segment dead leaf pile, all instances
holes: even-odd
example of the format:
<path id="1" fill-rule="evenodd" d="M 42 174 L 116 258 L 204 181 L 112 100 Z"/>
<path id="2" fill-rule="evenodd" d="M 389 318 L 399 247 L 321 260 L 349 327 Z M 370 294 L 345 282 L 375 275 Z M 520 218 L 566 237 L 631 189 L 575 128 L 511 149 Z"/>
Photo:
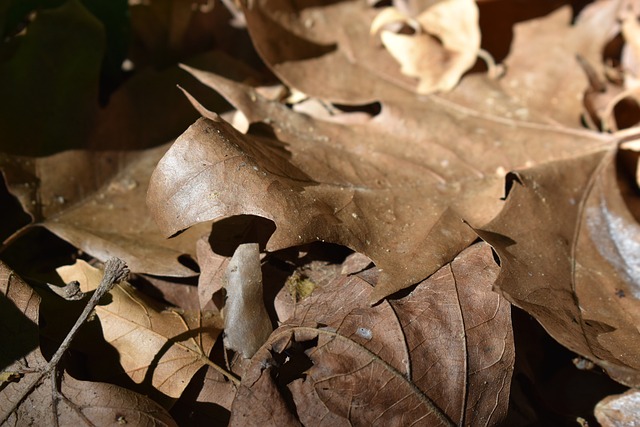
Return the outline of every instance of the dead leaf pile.
<path id="1" fill-rule="evenodd" d="M 638 56 L 640 3 L 633 0 L 523 2 L 518 10 L 505 2 L 461 0 L 391 1 L 342 0 L 327 2 L 176 0 L 118 1 L 101 10 L 87 0 L 64 0 L 37 5 L 10 2 L 0 17 L 0 79 L 5 83 L 0 161 L 3 208 L 0 331 L 0 424 L 365 425 L 626 425 L 636 421 L 640 366 L 640 210 Z M 132 274 L 96 302 L 106 262 L 114 256 L 125 261 Z M 568 389 L 562 409 L 548 402 L 561 387 Z M 51 84 L 35 75 L 37 66 L 51 74 Z M 85 38 L 70 40 L 64 22 Z"/>

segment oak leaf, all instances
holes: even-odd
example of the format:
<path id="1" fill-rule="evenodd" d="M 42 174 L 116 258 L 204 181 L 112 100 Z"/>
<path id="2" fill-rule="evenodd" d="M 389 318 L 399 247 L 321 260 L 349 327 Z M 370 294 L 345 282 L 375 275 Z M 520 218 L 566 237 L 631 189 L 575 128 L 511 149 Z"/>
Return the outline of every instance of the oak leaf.
<path id="1" fill-rule="evenodd" d="M 222 94 L 253 123 L 264 123 L 275 136 L 241 134 L 217 116 L 192 100 L 205 119 L 197 121 L 176 142 L 159 163 L 151 179 L 147 199 L 151 212 L 164 234 L 168 236 L 202 221 L 244 214 L 262 216 L 275 222 L 277 228 L 267 244 L 267 250 L 271 251 L 319 240 L 345 245 L 370 257 L 382 271 L 381 281 L 370 297 L 376 301 L 400 289 L 420 281 L 448 262 L 475 239 L 463 219 L 475 225 L 486 224 L 500 209 L 504 173 L 512 169 L 592 151 L 611 144 L 609 136 L 505 118 L 493 113 L 468 109 L 465 93 L 475 99 L 483 93 L 496 102 L 493 110 L 506 112 L 512 108 L 499 89 L 477 79 L 461 84 L 468 89 L 461 95 L 451 94 L 452 99 L 407 97 L 402 104 L 384 103 L 381 113 L 365 123 L 349 125 L 316 119 L 294 111 L 277 102 L 267 100 L 250 87 L 215 75 L 185 67 L 199 79 Z"/>
<path id="2" fill-rule="evenodd" d="M 640 243 L 637 202 L 632 203 L 635 178 L 624 177 L 624 168 L 616 162 L 618 150 L 612 149 L 597 153 L 542 165 L 510 174 L 507 179 L 509 191 L 504 209 L 492 222 L 478 231 L 481 237 L 495 248 L 501 260 L 501 270 L 495 287 L 511 302 L 534 316 L 558 342 L 603 367 L 612 378 L 625 385 L 640 386 L 640 337 L 637 326 L 640 322 L 640 303 L 637 299 L 640 275 L 637 259 Z"/>

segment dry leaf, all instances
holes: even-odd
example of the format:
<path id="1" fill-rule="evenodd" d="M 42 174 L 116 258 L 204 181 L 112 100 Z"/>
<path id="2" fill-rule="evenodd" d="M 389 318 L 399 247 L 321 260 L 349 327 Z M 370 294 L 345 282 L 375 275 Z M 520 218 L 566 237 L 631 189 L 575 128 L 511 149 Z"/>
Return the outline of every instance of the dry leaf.
<path id="1" fill-rule="evenodd" d="M 175 422 L 162 407 L 145 396 L 111 384 L 79 381 L 64 372 L 61 378 L 59 391 L 54 392 L 49 382 L 45 381 L 33 389 L 21 403 L 16 401 L 31 384 L 31 380 L 47 366 L 47 362 L 40 352 L 38 340 L 38 323 L 40 297 L 4 264 L 0 263 L 0 337 L 2 344 L 0 348 L 0 370 L 14 374 L 11 382 L 2 384 L 0 391 L 0 422 L 3 426 L 52 425 L 56 420 L 58 425 L 115 425 L 125 422 L 133 425 L 146 426 L 158 425 L 175 426 Z M 59 400 L 54 407 L 54 399 Z"/>
<path id="2" fill-rule="evenodd" d="M 211 119 L 198 121 L 180 137 L 159 163 L 152 177 L 147 198 L 151 212 L 165 235 L 171 235 L 201 221 L 242 214 L 258 215 L 273 220 L 277 227 L 266 248 L 271 251 L 319 240 L 345 245 L 370 257 L 382 271 L 381 279 L 372 296 L 373 302 L 425 278 L 446 263 L 475 239 L 462 218 L 474 225 L 487 223 L 500 209 L 504 174 L 511 169 L 588 152 L 610 144 L 607 136 L 520 121 L 472 110 L 455 101 L 407 98 L 403 104 L 384 103 L 381 114 L 366 123 L 346 125 L 319 120 L 294 112 L 282 104 L 264 99 L 251 88 L 213 74 L 190 69 L 199 79 L 220 92 L 253 123 L 263 122 L 270 126 L 277 139 L 240 134 L 215 114 L 196 104 L 202 114 Z M 502 102 L 504 95 L 480 82 L 474 96 L 484 91 L 490 99 Z"/>
<path id="3" fill-rule="evenodd" d="M 36 225 L 40 225 L 95 257 L 104 261 L 113 256 L 126 259 L 131 271 L 170 276 L 191 276 L 197 274 L 180 262 L 179 258 L 186 254 L 195 256 L 193 237 L 206 232 L 209 228 L 204 224 L 186 235 L 170 240 L 163 239 L 150 216 L 144 203 L 149 177 L 168 145 L 144 151 L 136 152 L 105 152 L 69 151 L 47 157 L 35 158 L 11 156 L 0 154 L 0 165 L 9 189 L 19 200 Z"/>
<path id="4" fill-rule="evenodd" d="M 111 292 L 112 301 L 107 304 L 96 307 L 96 312 L 101 324 L 105 340 L 120 352 L 120 362 L 126 373 L 137 383 L 144 383 L 173 398 L 178 398 L 196 372 L 202 367 L 209 363 L 207 357 L 221 331 L 221 320 L 209 312 L 186 312 L 175 310 L 164 310 L 125 282 L 114 288 Z M 71 266 L 60 267 L 57 271 L 65 282 L 73 280 L 80 282 L 82 290 L 86 292 L 95 288 L 101 275 L 99 270 L 80 260 Z"/>
<path id="5" fill-rule="evenodd" d="M 595 414 L 598 421 L 603 427 L 624 427 L 640 425 L 640 391 L 636 390 L 630 390 L 624 394 L 607 397 L 596 405 Z"/>
<path id="6" fill-rule="evenodd" d="M 582 96 L 588 85 L 587 77 L 577 63 L 576 56 L 579 55 L 594 66 L 600 64 L 603 46 L 613 37 L 612 31 L 617 24 L 618 1 L 602 1 L 591 4 L 572 25 L 572 11 L 570 6 L 563 7 L 545 17 L 529 20 L 516 25 L 513 44 L 509 56 L 505 61 L 508 70 L 502 82 L 505 91 L 519 100 L 529 109 L 547 114 L 550 121 L 573 127 L 581 127 L 580 116 L 582 112 Z"/>
<path id="7" fill-rule="evenodd" d="M 382 42 L 390 53 L 402 66 L 401 70 L 404 75 L 418 78 L 419 82 L 416 91 L 422 95 L 438 91 L 448 91 L 454 88 L 463 74 L 475 64 L 480 44 L 480 31 L 478 27 L 478 8 L 473 0 L 444 0 L 436 3 L 420 13 L 415 18 L 404 15 L 396 7 L 384 8 L 371 24 L 371 32 L 375 35 L 379 30 Z M 404 34 L 382 28 L 398 23 L 417 27 L 413 35 Z"/>
<path id="8" fill-rule="evenodd" d="M 225 346 L 239 352 L 246 358 L 251 358 L 268 338 L 272 331 L 271 321 L 265 308 L 263 299 L 262 278 L 259 247 L 258 243 L 246 243 L 238 246 L 226 267 L 226 281 L 225 288 L 227 292 L 227 296 L 223 312 L 225 336 L 224 340 Z"/>
<path id="9" fill-rule="evenodd" d="M 225 272 L 229 262 L 229 257 L 216 254 L 212 249 L 207 237 L 202 237 L 196 242 L 197 258 L 200 268 L 200 274 L 198 280 L 198 294 L 200 307 L 203 308 L 210 304 L 214 294 L 224 288 L 225 282 Z"/>
<path id="10" fill-rule="evenodd" d="M 378 274 L 373 269 L 356 276 L 337 278 L 302 301 L 296 308 L 296 314 L 274 332 L 267 343 L 254 356 L 233 404 L 231 425 L 257 425 L 262 419 L 294 426 L 298 419 L 305 425 L 383 425 L 438 425 L 452 422 L 458 425 L 492 425 L 498 423 L 506 413 L 514 353 L 510 325 L 510 309 L 506 301 L 490 290 L 498 270 L 487 245 L 477 245 L 466 250 L 454 261 L 420 284 L 407 296 L 382 302 L 372 308 L 366 304 Z M 284 397 L 289 393 L 293 396 L 293 405 Z"/>
<path id="11" fill-rule="evenodd" d="M 309 95 L 349 105 L 370 103 L 379 99 L 400 99 L 413 91 L 416 86 L 415 79 L 402 74 L 395 59 L 380 45 L 370 33 L 371 24 L 380 10 L 369 6 L 365 1 L 347 1 L 313 4 L 296 4 L 281 0 L 261 0 L 250 2 L 243 6 L 249 32 L 256 48 L 262 58 L 280 79 L 288 85 Z"/>
<path id="12" fill-rule="evenodd" d="M 554 162 L 514 173 L 508 177 L 509 193 L 504 210 L 489 224 L 478 233 L 497 250 L 502 268 L 495 286 L 512 302 L 534 316 L 554 338 L 565 346 L 600 365 L 612 378 L 626 385 L 640 386 L 640 337 L 637 326 L 640 322 L 640 304 L 637 298 L 639 286 L 638 253 L 640 246 L 640 227 L 621 193 L 616 162 L 616 149 L 567 160 Z M 627 197 L 636 198 L 631 191 L 625 191 Z"/>

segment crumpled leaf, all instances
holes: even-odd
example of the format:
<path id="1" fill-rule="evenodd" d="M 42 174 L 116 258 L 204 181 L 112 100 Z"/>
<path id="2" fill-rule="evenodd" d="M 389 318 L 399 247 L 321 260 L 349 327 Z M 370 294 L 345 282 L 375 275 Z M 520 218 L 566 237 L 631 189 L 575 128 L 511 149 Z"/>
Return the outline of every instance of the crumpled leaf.
<path id="1" fill-rule="evenodd" d="M 40 225 L 91 255 L 103 261 L 115 256 L 126 259 L 131 271 L 168 276 L 192 276 L 196 273 L 181 263 L 179 258 L 185 254 L 195 256 L 195 244 L 192 236 L 206 233 L 208 227 L 204 224 L 186 235 L 170 240 L 164 239 L 150 216 L 144 203 L 149 178 L 158 161 L 167 149 L 168 145 L 137 152 L 109 152 L 69 151 L 42 158 L 19 157 L 0 154 L 0 168 L 3 172 L 7 186 L 33 220 L 35 225 Z"/>
<path id="2" fill-rule="evenodd" d="M 118 350 L 122 367 L 133 381 L 151 386 L 172 398 L 178 398 L 187 386 L 192 376 L 202 367 L 209 364 L 207 357 L 222 329 L 221 320 L 208 312 L 187 312 L 175 310 L 164 310 L 125 281 L 111 290 L 112 301 L 105 305 L 96 306 L 96 312 L 101 324 L 105 340 Z M 101 276 L 100 270 L 90 266 L 85 261 L 80 260 L 71 266 L 60 267 L 57 271 L 64 281 L 78 280 L 84 293 L 95 288 Z"/>
<path id="3" fill-rule="evenodd" d="M 572 25 L 572 10 L 570 6 L 565 6 L 544 17 L 526 21 L 515 26 L 513 44 L 505 63 L 508 70 L 501 82 L 505 91 L 520 101 L 529 109 L 547 113 L 549 122 L 554 122 L 573 127 L 582 127 L 580 116 L 583 110 L 582 103 L 582 95 L 588 86 L 587 75 L 578 65 L 576 56 L 580 55 L 588 63 L 600 70 L 602 51 L 605 44 L 615 35 L 613 31 L 618 24 L 617 17 L 619 1 L 596 1 L 584 10 Z"/>
<path id="4" fill-rule="evenodd" d="M 263 420 L 295 426 L 298 419 L 304 425 L 339 425 L 349 423 L 353 425 L 408 425 L 415 423 L 422 425 L 495 425 L 506 413 L 514 354 L 509 304 L 490 289 L 498 270 L 488 246 L 480 244 L 466 250 L 450 264 L 419 285 L 403 298 L 386 300 L 373 307 L 366 304 L 378 275 L 374 268 L 350 277 L 342 276 L 314 292 L 296 307 L 296 314 L 274 332 L 267 343 L 256 353 L 243 379 L 232 409 L 231 425 L 256 425 Z M 292 396 L 293 404 L 285 404 L 288 392 Z M 267 406 L 259 402 L 274 402 Z"/>
<path id="5" fill-rule="evenodd" d="M 405 15 L 395 7 L 384 8 L 371 24 L 371 32 L 375 34 L 379 32 L 382 42 L 390 53 L 402 66 L 401 70 L 404 75 L 418 78 L 419 82 L 416 91 L 422 95 L 438 91 L 447 91 L 453 89 L 463 74 L 475 64 L 480 44 L 480 31 L 478 25 L 478 8 L 473 0 L 443 0 L 432 5 L 413 18 Z M 417 27 L 414 34 L 404 34 L 384 28 L 394 24 L 404 24 Z"/>
<path id="6" fill-rule="evenodd" d="M 277 102 L 266 100 L 251 88 L 210 73 L 189 69 L 198 78 L 221 93 L 252 122 L 268 124 L 278 139 L 240 134 L 228 124 L 193 101 L 207 120 L 199 120 L 181 136 L 158 164 L 150 183 L 147 199 L 152 214 L 165 235 L 171 235 L 198 222 L 241 214 L 257 215 L 273 220 L 277 227 L 266 247 L 271 251 L 319 240 L 345 245 L 370 257 L 382 271 L 381 281 L 371 296 L 373 302 L 425 278 L 446 263 L 475 239 L 463 219 L 475 225 L 487 223 L 501 209 L 502 179 L 507 170 L 591 151 L 608 144 L 608 136 L 529 123 L 474 111 L 453 101 L 406 98 L 402 104 L 385 103 L 380 114 L 366 123 L 346 125 L 318 120 L 296 112 Z M 491 90 L 479 83 L 495 99 L 502 100 L 498 89 Z"/>
<path id="7" fill-rule="evenodd" d="M 604 399 L 596 405 L 595 412 L 595 416 L 602 427 L 621 427 L 632 426 L 640 424 L 640 391 L 636 390 L 631 390 L 621 395 L 610 396 Z"/>
<path id="8" fill-rule="evenodd" d="M 60 382 L 60 395 L 56 413 L 53 406 L 54 397 L 50 382 L 46 381 L 37 386 L 13 411 L 9 412 L 18 398 L 31 383 L 31 379 L 47 366 L 47 362 L 40 352 L 38 340 L 38 323 L 40 297 L 4 264 L 0 262 L 0 339 L 3 344 L 0 348 L 0 369 L 6 373 L 11 373 L 10 382 L 4 382 L 0 388 L 0 422 L 3 426 L 50 425 L 56 419 L 59 425 L 110 425 L 123 422 L 141 426 L 162 425 L 172 426 L 176 425 L 168 413 L 159 405 L 147 397 L 123 388 L 110 384 L 80 381 L 63 372 Z"/>
<path id="9" fill-rule="evenodd" d="M 272 331 L 271 322 L 265 307 L 263 299 L 262 278 L 259 247 L 258 243 L 246 243 L 238 246 L 226 267 L 226 282 L 225 287 L 227 295 L 223 312 L 225 336 L 224 340 L 225 346 L 241 354 L 246 358 L 251 358 L 268 338 Z"/>
<path id="10" fill-rule="evenodd" d="M 640 322 L 638 253 L 640 246 L 640 226 L 636 220 L 638 212 L 629 210 L 638 203 L 627 205 L 619 185 L 627 186 L 616 167 L 616 149 L 550 163 L 510 174 L 507 181 L 510 189 L 504 209 L 492 222 L 477 232 L 494 247 L 501 259 L 501 271 L 495 286 L 511 302 L 534 316 L 555 339 L 568 348 L 600 365 L 613 379 L 627 385 L 640 386 L 640 337 L 637 326 Z M 623 193 L 631 200 L 638 198 L 630 190 Z M 630 181 L 634 186 L 635 176 Z"/>

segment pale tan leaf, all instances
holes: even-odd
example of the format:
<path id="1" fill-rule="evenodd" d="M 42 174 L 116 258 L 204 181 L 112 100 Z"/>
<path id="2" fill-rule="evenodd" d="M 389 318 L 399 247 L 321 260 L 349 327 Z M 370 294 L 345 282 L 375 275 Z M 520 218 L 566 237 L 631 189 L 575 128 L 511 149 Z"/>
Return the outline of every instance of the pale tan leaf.
<path id="1" fill-rule="evenodd" d="M 420 79 L 415 91 L 426 94 L 438 91 L 448 91 L 454 88 L 464 72 L 475 64 L 480 44 L 480 31 L 478 27 L 478 11 L 475 2 L 471 0 L 446 0 L 438 2 L 419 14 L 413 21 L 417 27 L 415 35 L 399 34 L 390 30 L 382 30 L 380 35 L 383 43 L 389 52 L 401 65 L 402 74 Z M 398 20 L 399 16 L 387 16 L 389 9 L 385 9 L 372 23 L 372 31 L 383 26 L 378 18 L 382 15 L 387 24 L 394 19 Z M 405 16 L 403 21 L 411 25 L 411 18 Z"/>
<path id="2" fill-rule="evenodd" d="M 152 387 L 173 398 L 178 398 L 196 372 L 207 363 L 207 356 L 221 332 L 221 320 L 210 312 L 187 312 L 162 308 L 124 281 L 111 291 L 112 300 L 107 304 L 96 307 L 96 312 L 101 324 L 105 340 L 115 347 L 120 354 L 120 364 L 133 381 Z M 64 281 L 78 280 L 84 292 L 96 287 L 95 277 L 100 276 L 100 271 L 80 260 L 71 266 L 59 267 L 58 272 Z"/>
<path id="3" fill-rule="evenodd" d="M 0 263 L 0 337 L 3 344 L 0 348 L 0 370 L 13 374 L 9 382 L 2 384 L 0 391 L 0 422 L 3 426 L 52 425 L 70 426 L 119 425 L 124 422 L 139 426 L 177 426 L 169 414 L 159 405 L 147 397 L 126 389 L 110 384 L 76 380 L 65 372 L 61 376 L 59 389 L 53 388 L 48 378 L 34 386 L 32 380 L 49 365 L 39 350 L 38 325 L 40 297 L 4 264 Z M 30 387 L 29 394 L 23 394 Z"/>

